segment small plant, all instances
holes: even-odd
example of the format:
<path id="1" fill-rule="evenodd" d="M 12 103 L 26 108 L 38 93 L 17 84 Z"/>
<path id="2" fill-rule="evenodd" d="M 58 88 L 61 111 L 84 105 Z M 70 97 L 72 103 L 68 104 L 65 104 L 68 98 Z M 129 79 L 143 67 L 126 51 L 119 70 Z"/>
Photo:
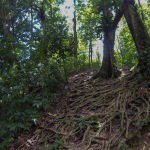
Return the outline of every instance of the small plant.
<path id="1" fill-rule="evenodd" d="M 126 143 L 123 143 L 120 148 L 120 150 L 127 150 L 127 146 L 128 147 Z"/>
<path id="2" fill-rule="evenodd" d="M 100 125 L 98 117 L 94 116 L 91 116 L 87 118 L 83 117 L 77 118 L 76 126 L 80 128 L 80 129 L 84 129 L 88 127 L 86 126 L 91 126 L 93 128 L 97 128 L 95 129 L 99 128 L 99 123 Z"/>
<path id="3" fill-rule="evenodd" d="M 76 126 L 80 129 L 85 129 L 87 127 L 88 123 L 86 119 L 87 118 L 81 117 L 76 119 L 77 123 L 76 121 Z"/>
<path id="4" fill-rule="evenodd" d="M 41 148 L 39 149 L 42 150 L 61 150 L 63 147 L 64 143 L 61 139 L 61 136 L 58 134 L 56 134 L 55 137 L 56 138 L 53 144 L 47 147 Z"/>
<path id="5" fill-rule="evenodd" d="M 0 108 L 1 106 L 0 113 L 0 128 L 2 132 L 0 134 L 0 149 L 4 149 L 12 143 L 17 136 L 17 134 L 23 131 L 29 131 L 32 125 L 37 125 L 42 111 L 48 109 L 51 105 L 60 95 L 60 88 L 63 86 L 64 82 L 63 74 L 61 73 L 60 68 L 56 62 L 51 60 L 48 64 L 39 63 L 37 64 L 33 64 L 28 61 L 19 65 L 19 70 L 15 64 L 6 75 L 1 73 L 0 76 Z"/>

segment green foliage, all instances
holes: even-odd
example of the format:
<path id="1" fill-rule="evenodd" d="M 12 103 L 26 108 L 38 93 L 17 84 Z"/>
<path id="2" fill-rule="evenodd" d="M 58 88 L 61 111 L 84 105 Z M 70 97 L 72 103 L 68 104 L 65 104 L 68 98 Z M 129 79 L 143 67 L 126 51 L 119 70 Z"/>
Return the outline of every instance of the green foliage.
<path id="1" fill-rule="evenodd" d="M 120 150 L 127 150 L 128 147 L 127 144 L 123 143 L 120 148 Z"/>
<path id="2" fill-rule="evenodd" d="M 47 147 L 41 148 L 39 149 L 42 150 L 61 150 L 63 147 L 64 143 L 61 139 L 61 136 L 57 134 L 55 135 L 55 139 L 54 143 Z"/>
<path id="3" fill-rule="evenodd" d="M 115 52 L 117 64 L 122 67 L 125 66 L 131 67 L 137 64 L 137 57 L 136 48 L 130 32 L 126 23 L 125 22 L 124 17 L 122 20 L 122 27 L 119 35 L 117 39 L 118 45 L 117 50 Z"/>
<path id="4" fill-rule="evenodd" d="M 48 59 L 45 63 L 42 62 L 36 63 L 29 59 L 18 63 L 11 66 L 7 71 L 3 71 L 0 75 L 0 93 L 1 97 L 0 102 L 0 114 L 1 112 L 0 121 L 1 119 L 0 126 L 2 131 L 0 134 L 0 139 L 1 143 L 0 145 L 0 149 L 4 149 L 5 146 L 9 146 L 14 139 L 17 135 L 19 133 L 23 131 L 29 131 L 32 125 L 36 126 L 43 110 L 47 110 L 51 105 L 60 95 L 60 91 L 64 84 L 65 78 L 74 73 L 89 68 L 89 65 L 87 60 L 87 56 L 83 51 L 79 56 L 77 67 L 74 63 L 74 58 L 67 53 L 65 59 L 63 59 L 57 55 L 52 58 Z M 58 140 L 55 144 L 56 147 L 60 147 L 61 143 Z M 94 65 L 98 62 L 95 61 Z"/>
<path id="5" fill-rule="evenodd" d="M 33 125 L 36 126 L 40 117 L 42 112 L 48 109 L 51 105 L 60 95 L 61 88 L 62 88 L 67 77 L 76 72 L 89 68 L 88 57 L 84 50 L 85 47 L 80 51 L 78 56 L 77 65 L 74 64 L 73 50 L 73 34 L 68 32 L 69 28 L 65 17 L 60 14 L 60 10 L 58 6 L 62 1 L 43 1 L 44 3 L 37 1 L 22 1 L 3 1 L 0 7 L 1 12 L 6 6 L 5 13 L 4 18 L 0 17 L 0 82 L 0 114 L 1 112 L 0 121 L 0 126 L 1 130 L 0 135 L 0 149 L 4 149 L 11 144 L 18 134 L 24 131 L 28 132 Z M 52 149 L 57 149 L 61 148 L 63 144 L 61 140 L 57 138 L 53 145 Z M 7 27 L 9 32 L 5 31 L 4 24 L 5 19 L 8 22 Z M 93 63 L 96 67 L 97 60 Z M 42 19 L 40 15 L 44 15 Z"/>
<path id="6" fill-rule="evenodd" d="M 0 119 L 0 149 L 4 149 L 11 144 L 18 134 L 24 131 L 28 132 L 32 126 L 36 126 L 43 111 L 47 110 L 52 104 L 61 95 L 61 90 L 67 78 L 68 77 L 73 74 L 90 68 L 95 69 L 100 68 L 101 63 L 100 60 L 100 56 L 97 52 L 97 58 L 90 63 L 86 50 L 90 42 L 96 41 L 98 38 L 102 39 L 102 33 L 104 24 L 104 21 L 112 21 L 113 17 L 105 18 L 102 15 L 101 0 L 92 0 L 88 1 L 83 0 L 79 0 L 76 8 L 77 14 L 77 20 L 79 23 L 79 30 L 80 32 L 79 37 L 78 58 L 76 62 L 73 54 L 74 44 L 73 34 L 69 32 L 69 26 L 66 17 L 61 15 L 59 5 L 65 1 L 63 0 L 59 0 L 33 1 L 29 0 L 25 1 L 23 0 L 17 1 L 13 0 L 7 1 L 0 1 L 0 10 L 1 14 L 0 19 L 0 114 L 1 112 Z M 137 62 L 135 48 L 133 41 L 126 24 L 123 21 L 123 26 L 119 35 L 119 46 L 115 52 L 118 64 L 121 66 L 133 66 Z M 85 129 L 89 126 L 95 129 L 99 128 L 100 124 L 97 117 L 91 116 L 93 117 L 85 117 L 77 118 L 76 125 L 79 129 Z M 53 150 L 60 149 L 64 146 L 59 134 L 53 142 L 51 146 L 45 149 Z M 113 16 L 119 9 L 120 1 L 108 1 L 108 6 L 113 13 Z M 148 9 L 146 13 L 146 18 L 150 18 Z M 145 23 L 149 26 L 149 20 Z M 144 59 L 146 54 L 140 58 Z M 117 113 L 113 115 L 119 116 Z"/>
<path id="7" fill-rule="evenodd" d="M 81 117 L 76 119 L 76 126 L 80 129 L 85 129 L 89 126 L 95 129 L 98 129 L 100 125 L 98 117 L 94 116 L 90 116 L 92 117 Z"/>
<path id="8" fill-rule="evenodd" d="M 97 54 L 97 58 L 93 60 L 93 61 L 89 66 L 88 57 L 88 56 L 85 51 L 79 51 L 78 59 L 75 65 L 74 61 L 74 57 L 72 56 L 67 56 L 70 55 L 66 53 L 66 55 L 65 59 L 58 58 L 58 62 L 59 62 L 61 66 L 62 64 L 62 71 L 64 72 L 65 76 L 69 77 L 71 75 L 78 72 L 83 71 L 84 71 L 91 68 L 94 69 L 99 69 L 101 64 L 100 60 L 100 56 L 98 55 Z"/>
<path id="9" fill-rule="evenodd" d="M 60 70 L 56 62 L 51 60 L 45 65 L 41 63 L 36 65 L 30 62 L 22 63 L 18 66 L 14 66 L 10 69 L 9 73 L 1 75 L 1 94 L 0 92 L 1 97 L 0 102 L 1 112 L 0 121 L 1 119 L 0 126 L 2 131 L 0 134 L 0 139 L 1 143 L 0 145 L 0 149 L 3 149 L 7 145 L 12 142 L 14 137 L 20 132 L 24 130 L 24 131 L 28 131 L 33 124 L 37 126 L 41 110 L 45 110 L 50 107 L 50 106 L 54 100 L 58 99 L 59 95 L 59 89 L 63 86 L 64 80 L 63 75 Z"/>
<path id="10" fill-rule="evenodd" d="M 56 54 L 62 60 L 66 51 L 71 55 L 72 35 L 68 33 L 68 27 L 67 22 L 65 17 L 60 14 L 59 4 L 63 2 L 59 0 L 55 1 L 43 1 L 43 3 L 40 1 L 28 1 L 24 2 L 23 0 L 17 1 L 11 0 L 13 1 L 0 1 L 0 11 L 2 14 L 0 18 L 0 88 L 0 114 L 1 112 L 0 121 L 0 127 L 2 131 L 0 133 L 0 149 L 3 149 L 11 143 L 17 135 L 19 133 L 23 131 L 29 131 L 31 126 L 38 124 L 38 120 L 40 116 L 42 111 L 50 107 L 53 102 L 60 96 L 60 92 L 65 80 L 64 81 L 64 77 L 63 66 L 58 62 L 56 58 L 51 58 Z M 52 7 L 50 12 L 50 6 Z"/>

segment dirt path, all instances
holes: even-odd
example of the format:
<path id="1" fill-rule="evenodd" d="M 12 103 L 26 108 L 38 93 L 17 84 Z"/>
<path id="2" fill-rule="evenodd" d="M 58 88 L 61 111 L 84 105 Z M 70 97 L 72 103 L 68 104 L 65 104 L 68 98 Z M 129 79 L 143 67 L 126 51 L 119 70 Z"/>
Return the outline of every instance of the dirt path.
<path id="1" fill-rule="evenodd" d="M 68 79 L 69 84 L 65 86 L 62 98 L 58 100 L 58 104 L 56 105 L 55 109 L 50 109 L 43 117 L 39 126 L 29 135 L 21 135 L 15 143 L 10 149 L 13 150 L 38 150 L 43 147 L 43 150 L 87 150 L 126 150 L 150 150 L 150 131 L 148 131 L 141 133 L 140 127 L 136 129 L 136 125 L 131 123 L 132 119 L 135 120 L 134 123 L 145 123 L 144 118 L 149 117 L 149 103 L 143 100 L 145 99 L 145 96 L 140 102 L 139 100 L 139 104 L 133 103 L 135 98 L 140 98 L 136 91 L 139 90 L 138 93 L 144 93 L 143 90 L 150 96 L 150 90 L 144 86 L 145 84 L 136 85 L 136 83 L 130 84 L 126 81 L 120 79 L 106 80 L 97 80 L 93 81 L 89 80 L 93 74 L 90 70 L 73 76 Z M 126 141 L 131 139 L 132 143 L 128 142 L 128 145 L 131 145 L 130 148 L 127 149 Z M 132 113 L 137 113 L 138 118 Z M 142 136 L 139 141 L 139 136 L 143 135 Z M 134 140 L 131 136 L 135 136 Z M 142 100 L 145 102 L 140 103 Z M 132 149 L 131 146 L 134 146 Z"/>

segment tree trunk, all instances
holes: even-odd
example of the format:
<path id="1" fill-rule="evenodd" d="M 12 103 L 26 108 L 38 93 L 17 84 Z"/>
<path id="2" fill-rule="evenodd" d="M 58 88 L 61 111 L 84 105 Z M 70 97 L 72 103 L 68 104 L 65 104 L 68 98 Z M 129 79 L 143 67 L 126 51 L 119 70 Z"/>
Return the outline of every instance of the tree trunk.
<path id="1" fill-rule="evenodd" d="M 31 11 L 30 13 L 31 17 L 30 24 L 30 35 L 31 33 L 30 38 L 30 42 L 31 40 L 30 47 L 30 51 L 32 54 L 32 50 L 33 40 L 33 12 L 32 3 L 31 6 L 30 10 L 31 8 L 30 12 Z"/>
<path id="2" fill-rule="evenodd" d="M 53 11 L 53 7 L 51 3 L 50 6 L 50 14 L 52 27 L 53 29 L 55 25 L 54 24 L 54 18 L 53 14 L 54 16 Z M 53 48 L 50 48 L 50 58 L 52 58 L 53 54 Z"/>
<path id="3" fill-rule="evenodd" d="M 114 53 L 114 45 L 115 35 L 116 29 L 109 29 L 111 30 L 106 29 L 104 32 L 104 40 L 103 44 L 104 42 L 103 53 L 103 59 L 102 66 L 100 71 L 101 73 L 101 77 L 106 78 L 117 77 L 116 71 L 114 69 L 115 60 Z"/>
<path id="4" fill-rule="evenodd" d="M 89 67 L 91 67 L 91 60 L 90 62 L 91 54 L 91 48 L 89 43 Z M 89 42 L 90 42 L 90 41 L 89 40 Z"/>
<path id="5" fill-rule="evenodd" d="M 131 33 L 137 50 L 138 56 L 138 68 L 139 72 L 143 74 L 144 75 L 149 76 L 150 74 L 150 68 L 149 70 L 150 62 L 150 45 L 149 40 L 150 42 L 150 37 L 147 30 L 145 25 L 136 9 L 133 5 L 130 5 L 129 9 L 128 10 L 125 14 L 125 18 L 126 20 Z"/>
<path id="6" fill-rule="evenodd" d="M 92 37 L 90 37 L 90 46 L 91 56 L 90 54 L 91 58 L 90 57 L 91 64 L 93 60 L 92 59 L 93 55 L 93 51 L 92 42 Z"/>
<path id="7" fill-rule="evenodd" d="M 120 7 L 120 8 L 115 15 L 116 16 L 113 16 L 113 12 L 110 11 L 112 10 L 107 7 L 109 6 L 108 3 L 110 1 L 106 0 L 102 0 L 101 4 L 103 16 L 103 24 L 104 40 L 103 56 L 103 60 L 101 68 L 99 72 L 92 77 L 94 79 L 100 77 L 107 79 L 108 78 L 117 77 L 120 75 L 120 71 L 118 70 L 116 64 L 115 66 L 114 48 L 115 34 L 117 27 L 117 26 L 123 15 L 127 10 L 130 4 L 134 3 L 134 0 L 122 0 L 122 4 Z"/>
<path id="8" fill-rule="evenodd" d="M 77 30 L 76 27 L 77 29 L 77 25 L 76 21 L 77 23 L 76 18 L 76 9 L 75 11 L 76 7 L 75 9 L 76 5 L 76 0 L 74 0 L 74 13 L 73 24 L 74 38 L 74 53 L 75 63 L 76 65 L 77 57 L 77 51 L 78 45 L 77 34 Z"/>
<path id="9" fill-rule="evenodd" d="M 89 66 L 91 66 L 92 60 L 93 49 L 92 44 L 92 38 L 90 36 L 89 43 Z"/>
<path id="10" fill-rule="evenodd" d="M 3 27 L 3 35 L 6 40 L 7 38 L 10 33 L 10 29 L 9 18 L 10 20 L 9 15 L 9 10 L 7 9 L 3 9 L 1 12 L 1 16 Z"/>
<path id="11" fill-rule="evenodd" d="M 106 79 L 109 78 L 118 77 L 120 74 L 120 72 L 121 71 L 117 70 L 117 66 L 115 65 L 114 48 L 115 34 L 117 27 L 118 24 L 123 15 L 126 11 L 128 8 L 130 4 L 134 2 L 134 0 L 124 0 L 122 1 L 122 5 L 119 10 L 116 14 L 113 20 L 113 14 L 109 8 L 108 7 L 108 1 L 106 0 L 102 0 L 102 5 L 103 19 L 103 23 L 104 41 L 103 56 L 103 60 L 102 65 L 100 70 L 97 74 L 93 76 L 93 79 L 99 77 L 99 76 Z"/>

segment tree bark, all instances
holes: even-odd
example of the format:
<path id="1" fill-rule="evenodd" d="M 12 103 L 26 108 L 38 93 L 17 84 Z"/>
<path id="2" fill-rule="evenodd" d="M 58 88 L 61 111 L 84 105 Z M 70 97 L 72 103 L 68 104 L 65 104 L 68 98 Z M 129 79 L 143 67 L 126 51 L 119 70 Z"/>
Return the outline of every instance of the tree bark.
<path id="1" fill-rule="evenodd" d="M 77 57 L 77 50 L 78 46 L 77 33 L 77 27 L 76 14 L 76 9 L 75 11 L 76 4 L 76 0 L 74 0 L 74 13 L 73 24 L 74 38 L 74 53 L 75 63 L 76 65 Z"/>
<path id="2" fill-rule="evenodd" d="M 51 3 L 50 6 L 50 14 L 52 26 L 53 29 L 54 27 L 54 18 L 53 20 L 54 16 L 53 11 L 53 7 Z M 50 48 L 50 58 L 52 58 L 53 54 L 53 48 Z"/>
<path id="3" fill-rule="evenodd" d="M 91 55 L 91 59 L 90 60 L 92 64 L 93 58 L 92 60 L 93 56 L 93 51 L 92 40 L 92 36 L 90 39 L 90 45 Z"/>
<path id="4" fill-rule="evenodd" d="M 31 2 L 30 13 L 31 17 L 30 24 L 30 35 L 31 33 L 30 38 L 30 42 L 31 40 L 30 47 L 30 52 L 32 52 L 33 38 L 33 10 L 32 6 L 33 7 Z"/>
<path id="5" fill-rule="evenodd" d="M 92 37 L 90 37 L 89 42 L 89 66 L 91 66 L 92 60 L 93 51 L 92 42 Z"/>
<path id="6" fill-rule="evenodd" d="M 7 40 L 7 38 L 10 33 L 10 26 L 9 19 L 10 21 L 9 14 L 9 10 L 7 9 L 3 9 L 1 12 L 1 16 L 3 27 L 3 34 L 4 38 L 6 38 Z"/>
<path id="7" fill-rule="evenodd" d="M 138 66 L 137 66 L 140 73 L 141 73 L 145 76 L 150 76 L 150 68 L 149 70 L 150 62 L 150 37 L 148 31 L 137 10 L 133 5 L 130 5 L 129 9 L 128 10 L 124 15 L 127 22 L 128 26 L 133 38 L 136 48 L 138 56 Z"/>
<path id="8" fill-rule="evenodd" d="M 103 57 L 102 66 L 100 72 L 101 70 L 101 76 L 102 78 L 106 78 L 117 77 L 117 74 L 115 73 L 114 66 L 115 62 L 114 51 L 114 45 L 115 35 L 116 29 L 106 29 L 104 32 L 104 39 L 103 44 L 104 42 L 103 46 L 104 44 L 103 49 Z"/>

